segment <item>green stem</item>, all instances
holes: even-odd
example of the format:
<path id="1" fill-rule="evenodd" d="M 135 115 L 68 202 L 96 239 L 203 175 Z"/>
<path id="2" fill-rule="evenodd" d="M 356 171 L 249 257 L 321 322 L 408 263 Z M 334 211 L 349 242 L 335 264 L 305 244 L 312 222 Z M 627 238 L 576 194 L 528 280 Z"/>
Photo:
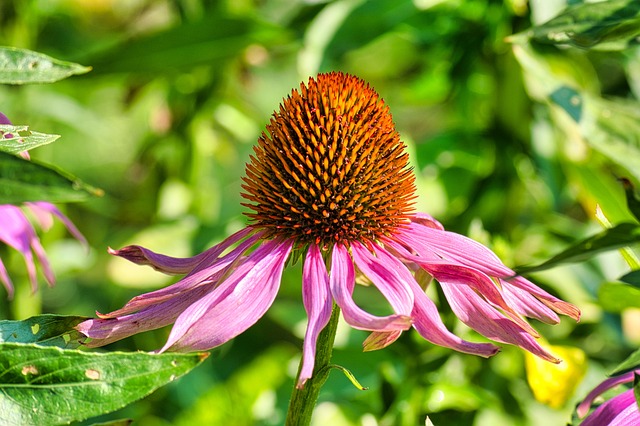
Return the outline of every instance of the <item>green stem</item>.
<path id="1" fill-rule="evenodd" d="M 321 388 L 327 379 L 331 369 L 330 363 L 338 322 L 340 310 L 338 306 L 334 304 L 329 322 L 319 335 L 316 347 L 316 352 L 313 376 L 305 383 L 302 389 L 296 388 L 297 378 L 296 378 L 289 406 L 285 426 L 305 426 L 310 424 L 313 411 Z M 299 375 L 302 364 L 302 360 L 297 374 Z"/>

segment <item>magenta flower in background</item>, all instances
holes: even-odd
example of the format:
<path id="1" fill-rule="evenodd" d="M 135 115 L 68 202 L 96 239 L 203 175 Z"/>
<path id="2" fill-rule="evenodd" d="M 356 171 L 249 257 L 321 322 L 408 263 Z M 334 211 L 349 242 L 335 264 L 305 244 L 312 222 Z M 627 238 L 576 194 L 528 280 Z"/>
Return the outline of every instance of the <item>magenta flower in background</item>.
<path id="1" fill-rule="evenodd" d="M 217 347 L 248 329 L 264 315 L 276 297 L 286 262 L 298 252 L 304 255 L 302 286 L 303 303 L 308 316 L 298 388 L 312 376 L 317 337 L 329 320 L 334 302 L 340 307 L 344 319 L 351 327 L 373 332 L 364 342 L 365 351 L 383 348 L 397 339 L 403 331 L 412 327 L 429 342 L 459 351 L 489 357 L 500 349 L 492 344 L 465 341 L 445 328 L 436 307 L 413 275 L 421 268 L 438 281 L 454 313 L 464 323 L 493 341 L 516 345 L 552 362 L 559 362 L 536 342 L 537 332 L 524 320 L 524 316 L 557 324 L 560 313 L 578 320 L 581 312 L 574 306 L 554 297 L 506 267 L 488 248 L 466 237 L 445 230 L 434 218 L 412 210 L 415 197 L 414 176 L 388 109 L 375 91 L 360 79 L 340 73 L 320 74 L 285 99 L 260 138 L 247 168 L 243 187 L 251 224 L 205 252 L 186 259 L 165 256 L 136 245 L 110 252 L 138 264 L 147 265 L 167 274 L 186 274 L 181 280 L 171 286 L 132 298 L 123 308 L 82 323 L 76 328 L 92 339 L 88 346 L 101 346 L 143 331 L 174 324 L 162 351 L 206 350 Z M 375 316 L 359 308 L 352 297 L 357 273 L 364 275 L 389 302 L 390 315 Z"/>
<path id="2" fill-rule="evenodd" d="M 581 424 L 581 426 L 623 426 L 640 424 L 640 413 L 633 389 L 630 389 L 603 403 L 590 414 Z M 610 389 L 621 384 L 634 382 L 634 376 L 640 374 L 640 370 L 635 370 L 605 380 L 590 392 L 587 396 L 578 406 L 577 413 L 580 418 L 584 417 L 589 411 L 594 400 L 603 393 Z"/>
<path id="3" fill-rule="evenodd" d="M 55 282 L 55 278 L 43 248 L 33 226 L 24 211 L 30 210 L 42 229 L 46 231 L 53 225 L 53 216 L 59 217 L 71 234 L 85 245 L 87 245 L 86 240 L 70 220 L 51 203 L 39 201 L 26 203 L 23 208 L 8 204 L 0 205 L 0 241 L 20 252 L 24 258 L 33 292 L 37 291 L 36 260 L 40 263 L 47 283 L 52 286 Z M 0 258 L 0 279 L 11 297 L 13 296 L 14 288 L 6 268 Z M 0 113 L 0 124 L 12 125 L 10 121 L 4 114 Z M 24 158 L 28 158 L 27 152 L 20 153 Z"/>

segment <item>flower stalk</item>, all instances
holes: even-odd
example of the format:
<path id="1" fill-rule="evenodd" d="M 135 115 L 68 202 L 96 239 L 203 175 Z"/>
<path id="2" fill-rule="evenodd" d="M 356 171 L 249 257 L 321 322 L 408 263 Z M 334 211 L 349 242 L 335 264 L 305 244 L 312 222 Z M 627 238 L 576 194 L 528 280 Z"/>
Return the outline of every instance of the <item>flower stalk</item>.
<path id="1" fill-rule="evenodd" d="M 328 378 L 331 367 L 330 362 L 340 314 L 340 308 L 335 304 L 333 304 L 332 314 L 328 323 L 319 336 L 317 341 L 314 372 L 312 377 L 301 387 L 299 387 L 297 377 L 293 390 L 287 413 L 285 426 L 305 426 L 311 423 L 312 414 L 321 388 Z M 298 377 L 302 368 L 302 360 L 298 372 Z"/>

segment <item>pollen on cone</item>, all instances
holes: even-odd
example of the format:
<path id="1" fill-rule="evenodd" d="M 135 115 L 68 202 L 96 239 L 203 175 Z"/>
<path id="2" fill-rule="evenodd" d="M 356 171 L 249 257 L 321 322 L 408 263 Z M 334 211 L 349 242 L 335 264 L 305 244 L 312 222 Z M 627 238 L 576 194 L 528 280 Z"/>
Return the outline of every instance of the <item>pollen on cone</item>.
<path id="1" fill-rule="evenodd" d="M 388 107 L 375 91 L 365 82 L 357 77 L 337 72 L 319 75 L 291 93 L 274 113 L 266 131 L 261 136 L 246 169 L 242 196 L 251 203 L 243 204 L 254 210 L 247 214 L 254 222 L 254 226 L 264 229 L 273 237 L 293 238 L 299 243 L 333 244 L 337 242 L 372 241 L 405 223 L 412 212 L 415 187 L 413 172 L 408 165 L 408 156 L 396 130 Z"/>

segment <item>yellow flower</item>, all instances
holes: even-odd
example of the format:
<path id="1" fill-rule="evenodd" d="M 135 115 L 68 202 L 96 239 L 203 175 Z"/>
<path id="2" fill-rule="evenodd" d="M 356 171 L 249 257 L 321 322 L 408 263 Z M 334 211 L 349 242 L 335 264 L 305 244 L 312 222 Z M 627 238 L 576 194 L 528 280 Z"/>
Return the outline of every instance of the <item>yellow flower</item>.
<path id="1" fill-rule="evenodd" d="M 549 363 L 529 353 L 525 353 L 525 364 L 528 383 L 536 399 L 540 402 L 553 408 L 561 408 L 572 395 L 585 374 L 587 365 L 585 353 L 580 348 L 565 346 L 552 346 L 545 342 L 540 342 L 542 347 L 564 361 L 558 364 Z"/>

